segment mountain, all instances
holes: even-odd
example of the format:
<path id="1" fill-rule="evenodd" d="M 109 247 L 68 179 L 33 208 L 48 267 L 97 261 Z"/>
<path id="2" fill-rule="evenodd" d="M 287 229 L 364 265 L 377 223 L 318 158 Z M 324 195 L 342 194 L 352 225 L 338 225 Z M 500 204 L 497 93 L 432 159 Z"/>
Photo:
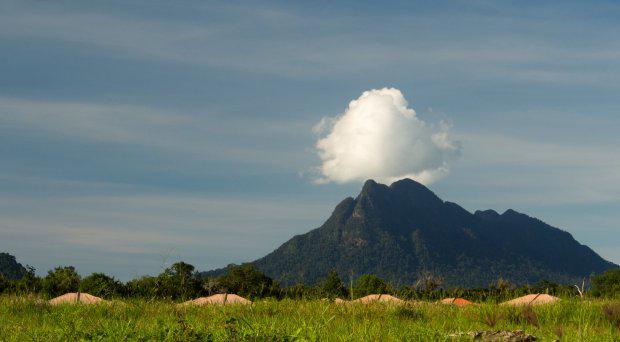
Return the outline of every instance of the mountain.
<path id="1" fill-rule="evenodd" d="M 0 273 L 4 278 L 11 279 L 21 279 L 26 272 L 26 270 L 21 264 L 17 262 L 15 257 L 7 253 L 0 253 Z"/>
<path id="2" fill-rule="evenodd" d="M 329 219 L 320 227 L 305 234 L 295 236 L 271 253 L 253 262 L 257 268 L 269 276 L 287 285 L 297 282 L 316 283 L 334 268 L 343 279 L 369 273 L 385 278 L 396 285 L 411 284 L 424 275 L 442 276 L 446 286 L 486 286 L 500 277 L 518 284 L 533 283 L 543 279 L 563 283 L 573 282 L 616 266 L 602 258 L 588 247 L 580 244 L 568 233 L 529 216 L 510 210 L 500 214 L 492 210 L 477 211 L 473 214 L 454 203 L 444 201 L 423 185 L 409 179 L 404 179 L 387 186 L 368 179 L 357 198 L 347 198 L 337 205 Z"/>

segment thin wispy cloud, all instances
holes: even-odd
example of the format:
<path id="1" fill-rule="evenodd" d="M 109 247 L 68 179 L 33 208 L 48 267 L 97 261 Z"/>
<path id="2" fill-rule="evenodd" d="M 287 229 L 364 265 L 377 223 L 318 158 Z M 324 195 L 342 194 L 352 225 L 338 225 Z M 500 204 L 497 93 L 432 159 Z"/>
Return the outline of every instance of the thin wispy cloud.
<path id="1" fill-rule="evenodd" d="M 149 2 L 53 2 L 2 1 L 0 13 L 0 153 L 0 251 L 10 251 L 42 272 L 59 263 L 76 264 L 81 273 L 104 272 L 125 278 L 160 271 L 160 255 L 170 252 L 195 264 L 201 270 L 259 256 L 293 235 L 316 227 L 338 201 L 360 191 L 354 179 L 410 176 L 430 183 L 440 197 L 456 201 L 471 210 L 515 208 L 566 229 L 596 249 L 620 243 L 616 237 L 620 199 L 618 147 L 618 94 L 620 88 L 619 4 L 566 2 L 516 4 L 484 1 L 464 2 L 352 3 L 340 2 L 318 5 L 313 3 Z M 367 90 L 393 84 L 409 102 L 399 117 L 397 135 L 409 147 L 422 146 L 433 158 L 412 162 L 414 153 L 397 147 L 382 155 L 405 161 L 375 169 L 342 162 L 317 174 L 330 185 L 314 186 L 312 177 L 297 174 L 332 161 L 347 161 L 336 148 L 335 137 L 364 143 L 364 138 L 335 128 L 343 120 L 347 103 Z M 454 150 L 437 148 L 432 136 L 443 136 L 462 143 L 461 156 L 456 160 Z M 325 131 L 318 137 L 310 130 L 324 116 Z M 423 138 L 416 144 L 410 138 L 413 129 Z M 405 117 L 415 108 L 417 121 Z M 381 123 L 376 130 L 394 132 Z M 420 177 L 425 171 L 433 177 Z"/>
<path id="2" fill-rule="evenodd" d="M 608 144 L 561 143 L 482 133 L 459 134 L 457 138 L 464 144 L 464 154 L 459 166 L 458 181 L 473 187 L 495 189 L 483 198 L 462 199 L 474 205 L 489 205 L 493 203 L 501 207 L 535 203 L 546 205 L 577 204 L 614 202 L 620 200 L 620 157 L 617 152 L 617 146 Z M 502 175 L 494 177 L 490 175 Z"/>
<path id="3" fill-rule="evenodd" d="M 537 18 L 521 17 L 517 20 L 509 14 L 520 10 L 506 5 L 489 17 L 471 13 L 439 13 L 440 17 L 458 27 L 471 27 L 475 23 L 486 25 L 486 29 L 457 31 L 444 27 L 434 27 L 436 19 L 416 16 L 414 25 L 410 16 L 395 15 L 386 26 L 377 28 L 368 35 L 351 28 L 361 28 L 370 24 L 365 17 L 328 16 L 314 17 L 289 9 L 279 9 L 265 5 L 250 9 L 222 3 L 206 6 L 195 6 L 195 11 L 208 19 L 181 20 L 152 18 L 118 12 L 86 11 L 67 11 L 51 5 L 13 3 L 0 17 L 0 37 L 33 37 L 81 44 L 84 48 L 93 47 L 110 56 L 163 61 L 226 68 L 252 73 L 263 73 L 296 78 L 330 77 L 353 74 L 362 71 L 373 73 L 377 68 L 396 64 L 423 77 L 429 66 L 440 64 L 448 71 L 467 74 L 473 79 L 495 80 L 500 77 L 518 82 L 565 84 L 617 82 L 607 68 L 579 68 L 580 63 L 613 63 L 620 54 L 620 46 L 612 39 L 601 39 L 601 29 L 585 26 L 573 33 L 585 43 L 578 49 L 555 38 L 567 26 L 562 20 L 547 13 L 547 23 L 543 26 Z M 407 36 L 407 45 L 394 37 L 394 31 L 399 24 L 402 35 Z M 539 34 L 533 38 L 530 33 L 534 27 Z"/>
<path id="4" fill-rule="evenodd" d="M 187 114 L 143 106 L 85 102 L 42 101 L 0 97 L 0 128 L 20 131 L 24 134 L 47 135 L 70 142 L 106 143 L 116 145 L 136 145 L 161 154 L 168 150 L 168 154 L 181 153 L 194 160 L 253 161 L 273 165 L 286 165 L 292 167 L 303 165 L 303 156 L 283 149 L 277 140 L 299 135 L 294 131 L 303 127 L 303 122 L 279 119 L 272 121 L 256 118 L 231 119 L 226 123 L 220 123 L 218 114 L 207 108 L 191 114 Z M 244 141 L 257 134 L 269 136 L 264 141 L 263 146 L 256 144 L 249 145 Z M 234 140 L 223 147 L 219 142 L 223 135 Z M 273 158 L 273 151 L 279 149 L 279 158 Z"/>

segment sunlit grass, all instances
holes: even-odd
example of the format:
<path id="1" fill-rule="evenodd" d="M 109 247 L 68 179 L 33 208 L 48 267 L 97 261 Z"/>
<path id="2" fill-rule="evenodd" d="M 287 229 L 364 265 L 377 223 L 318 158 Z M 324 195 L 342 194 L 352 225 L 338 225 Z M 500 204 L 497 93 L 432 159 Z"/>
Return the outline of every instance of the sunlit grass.
<path id="1" fill-rule="evenodd" d="M 285 300 L 260 300 L 249 306 L 211 306 L 180 308 L 171 302 L 136 300 L 114 301 L 110 304 L 92 305 L 64 305 L 52 307 L 41 301 L 17 297 L 0 297 L 0 341 L 40 340 L 53 341 L 78 340 L 318 340 L 346 341 L 353 340 L 404 340 L 413 341 L 446 340 L 449 333 L 479 330 L 524 330 L 542 340 L 554 340 L 561 336 L 563 341 L 620 341 L 619 329 L 605 314 L 602 307 L 610 302 L 565 300 L 560 303 L 532 308 L 535 319 L 523 314 L 522 309 L 486 304 L 462 308 L 429 303 L 401 305 L 378 304 L 337 305 L 323 301 Z"/>

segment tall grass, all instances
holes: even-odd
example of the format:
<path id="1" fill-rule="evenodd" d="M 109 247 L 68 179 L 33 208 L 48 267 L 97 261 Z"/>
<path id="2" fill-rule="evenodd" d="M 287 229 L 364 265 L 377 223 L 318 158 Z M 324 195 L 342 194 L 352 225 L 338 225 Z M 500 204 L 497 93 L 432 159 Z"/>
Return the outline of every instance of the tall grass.
<path id="1" fill-rule="evenodd" d="M 448 334 L 481 330 L 524 330 L 542 340 L 555 340 L 560 334 L 563 341 L 620 341 L 620 329 L 608 313 L 612 303 L 600 301 L 573 301 L 565 300 L 560 303 L 528 309 L 507 307 L 490 304 L 458 308 L 452 306 L 426 303 L 401 305 L 380 304 L 336 305 L 323 301 L 287 300 L 261 300 L 250 306 L 210 306 L 179 308 L 171 302 L 159 301 L 132 300 L 92 306 L 74 305 L 50 306 L 33 298 L 0 297 L 0 341 L 42 340 L 49 341 L 84 340 L 111 340 L 219 341 L 242 340 L 308 341 L 323 340 L 335 341 L 374 340 L 445 341 Z"/>

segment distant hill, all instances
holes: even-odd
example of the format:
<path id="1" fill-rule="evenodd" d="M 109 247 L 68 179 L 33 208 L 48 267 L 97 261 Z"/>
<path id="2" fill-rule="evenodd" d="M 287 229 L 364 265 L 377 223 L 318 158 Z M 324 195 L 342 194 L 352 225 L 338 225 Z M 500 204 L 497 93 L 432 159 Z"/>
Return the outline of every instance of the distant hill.
<path id="1" fill-rule="evenodd" d="M 265 274 L 285 284 L 292 284 L 296 282 L 314 283 L 325 277 L 331 269 L 336 269 L 343 279 L 368 273 L 378 275 L 397 285 L 411 284 L 424 275 L 442 276 L 446 286 L 486 286 L 500 277 L 518 284 L 533 283 L 543 279 L 561 283 L 575 282 L 581 279 L 617 266 L 603 259 L 588 247 L 579 243 L 568 233 L 529 216 L 510 210 L 500 214 L 492 210 L 478 211 L 473 214 L 454 203 L 443 201 L 425 186 L 409 179 L 404 179 L 387 186 L 368 180 L 357 198 L 346 198 L 336 207 L 331 216 L 322 226 L 305 234 L 294 237 L 266 256 L 253 262 Z M 206 273 L 215 274 L 225 271 L 221 269 Z"/>
<path id="2" fill-rule="evenodd" d="M 8 279 L 21 279 L 27 271 L 21 264 L 17 262 L 15 257 L 7 253 L 0 253 L 0 274 Z"/>

